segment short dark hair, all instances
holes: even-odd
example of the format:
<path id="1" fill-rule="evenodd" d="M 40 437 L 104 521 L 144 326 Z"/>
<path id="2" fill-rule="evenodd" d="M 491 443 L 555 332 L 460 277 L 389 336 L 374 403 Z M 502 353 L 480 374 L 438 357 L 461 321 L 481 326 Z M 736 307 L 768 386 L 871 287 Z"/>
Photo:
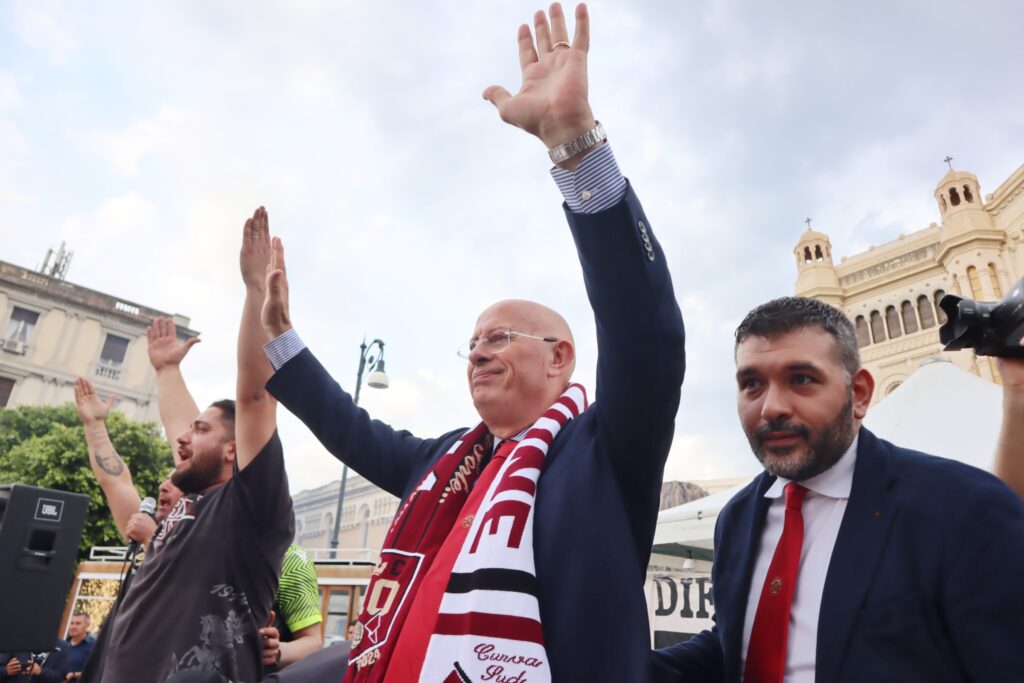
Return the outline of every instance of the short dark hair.
<path id="1" fill-rule="evenodd" d="M 841 310 L 816 299 L 804 297 L 781 297 L 762 304 L 749 312 L 734 333 L 736 348 L 750 336 L 773 339 L 788 333 L 810 327 L 818 327 L 832 335 L 836 342 L 840 360 L 850 379 L 861 367 L 857 337 L 851 321 Z"/>
<path id="2" fill-rule="evenodd" d="M 234 438 L 235 422 L 235 401 L 230 399 L 222 399 L 212 403 L 210 407 L 216 408 L 221 411 L 221 417 L 228 429 L 232 439 Z"/>

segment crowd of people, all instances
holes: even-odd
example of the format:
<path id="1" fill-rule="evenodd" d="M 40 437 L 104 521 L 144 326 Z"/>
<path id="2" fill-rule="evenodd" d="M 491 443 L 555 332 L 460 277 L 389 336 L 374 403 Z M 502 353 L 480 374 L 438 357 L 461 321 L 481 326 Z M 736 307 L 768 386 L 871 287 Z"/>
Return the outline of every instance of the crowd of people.
<path id="1" fill-rule="evenodd" d="M 861 365 L 855 331 L 843 312 L 813 299 L 780 297 L 751 310 L 734 335 L 740 425 L 764 471 L 722 510 L 715 535 L 714 628 L 675 646 L 652 652 L 643 589 L 685 368 L 684 327 L 663 251 L 588 102 L 589 17 L 585 5 L 577 6 L 573 39 L 558 3 L 518 29 L 518 53 L 524 81 L 517 95 L 495 85 L 483 92 L 505 121 L 540 139 L 550 154 L 596 322 L 600 400 L 590 406 L 585 388 L 573 382 L 576 343 L 564 317 L 542 304 L 510 298 L 480 312 L 466 346 L 467 384 L 481 422 L 424 439 L 370 418 L 332 378 L 292 323 L 284 247 L 262 206 L 245 221 L 239 258 L 244 300 L 238 339 L 236 396 L 199 409 L 179 368 L 195 341 L 180 342 L 170 319 L 156 319 L 148 332 L 149 358 L 156 372 L 160 418 L 174 449 L 174 467 L 161 485 L 155 515 L 139 513 L 140 497 L 103 424 L 111 406 L 82 378 L 74 389 L 92 466 L 120 533 L 143 549 L 95 646 L 83 614 L 43 663 L 21 652 L 10 656 L 0 681 L 30 675 L 112 683 L 322 681 L 409 683 L 625 681 L 787 683 L 811 681 L 1024 681 L 1024 590 L 1024 360 L 1001 360 L 1005 404 L 996 475 L 889 444 L 861 426 L 874 393 L 874 379 Z M 316 577 L 308 557 L 294 544 L 293 510 L 275 412 L 279 402 L 301 420 L 331 453 L 401 501 L 345 648 L 322 648 Z"/>

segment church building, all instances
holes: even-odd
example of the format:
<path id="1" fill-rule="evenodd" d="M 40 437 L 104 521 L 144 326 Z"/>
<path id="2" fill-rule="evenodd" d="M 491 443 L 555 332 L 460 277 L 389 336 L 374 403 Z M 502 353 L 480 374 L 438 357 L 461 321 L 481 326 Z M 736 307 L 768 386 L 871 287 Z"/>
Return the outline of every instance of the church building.
<path id="1" fill-rule="evenodd" d="M 950 168 L 934 191 L 940 222 L 855 255 L 834 262 L 829 236 L 810 228 L 802 234 L 794 250 L 798 275 L 795 294 L 817 298 L 844 310 L 855 325 L 863 363 L 876 379 L 875 402 L 892 392 L 929 356 L 944 354 L 958 366 L 992 382 L 1000 383 L 994 359 L 974 356 L 971 351 L 943 352 L 939 339 L 938 328 L 946 319 L 937 302 L 947 293 L 983 301 L 998 301 L 1024 274 L 1024 164 L 990 194 L 982 196 L 976 175 Z"/>

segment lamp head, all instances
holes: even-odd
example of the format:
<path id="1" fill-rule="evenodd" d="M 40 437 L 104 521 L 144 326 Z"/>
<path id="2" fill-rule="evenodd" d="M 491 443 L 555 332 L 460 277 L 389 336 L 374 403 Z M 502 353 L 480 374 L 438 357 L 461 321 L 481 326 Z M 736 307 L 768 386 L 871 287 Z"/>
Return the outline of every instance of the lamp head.
<path id="1" fill-rule="evenodd" d="M 379 360 L 375 365 L 373 371 L 367 376 L 367 385 L 376 389 L 386 389 L 389 385 L 389 380 L 385 372 L 384 360 Z"/>

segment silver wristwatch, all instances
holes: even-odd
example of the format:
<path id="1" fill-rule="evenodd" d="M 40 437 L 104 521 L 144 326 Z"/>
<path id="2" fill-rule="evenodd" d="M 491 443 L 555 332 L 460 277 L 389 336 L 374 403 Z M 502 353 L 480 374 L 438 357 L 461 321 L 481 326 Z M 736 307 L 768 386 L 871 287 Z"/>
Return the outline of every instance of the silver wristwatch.
<path id="1" fill-rule="evenodd" d="M 549 156 L 553 163 L 557 164 L 562 163 L 590 149 L 607 140 L 607 137 L 604 129 L 599 121 L 596 126 L 579 137 L 566 143 L 556 146 L 548 151 Z"/>

